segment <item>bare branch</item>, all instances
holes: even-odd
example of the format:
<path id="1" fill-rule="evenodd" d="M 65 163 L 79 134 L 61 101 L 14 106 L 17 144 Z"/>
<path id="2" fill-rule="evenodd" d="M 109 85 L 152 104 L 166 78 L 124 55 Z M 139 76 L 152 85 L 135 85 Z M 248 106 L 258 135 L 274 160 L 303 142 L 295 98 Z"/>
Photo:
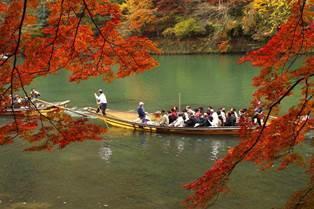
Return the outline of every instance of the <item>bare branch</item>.
<path id="1" fill-rule="evenodd" d="M 51 65 L 51 61 L 55 50 L 55 43 L 57 40 L 59 31 L 62 18 L 63 14 L 63 8 L 64 0 L 61 1 L 60 9 L 60 13 L 57 25 L 57 30 L 56 28 L 54 39 L 52 43 L 51 42 L 52 46 L 50 56 L 48 62 L 47 72 L 51 71 L 50 70 Z"/>
<path id="2" fill-rule="evenodd" d="M 17 65 L 17 58 L 18 52 L 20 45 L 22 35 L 22 31 L 23 25 L 25 18 L 27 6 L 27 0 L 24 0 L 23 9 L 18 31 L 18 37 L 16 46 L 13 55 L 14 53 L 14 59 L 11 74 L 11 94 L 12 96 L 11 107 L 13 114 L 16 127 L 16 131 L 18 134 L 19 130 L 18 125 L 16 117 L 15 112 L 13 105 L 14 105 L 13 103 L 14 79 L 14 71 L 17 70 L 16 63 Z"/>

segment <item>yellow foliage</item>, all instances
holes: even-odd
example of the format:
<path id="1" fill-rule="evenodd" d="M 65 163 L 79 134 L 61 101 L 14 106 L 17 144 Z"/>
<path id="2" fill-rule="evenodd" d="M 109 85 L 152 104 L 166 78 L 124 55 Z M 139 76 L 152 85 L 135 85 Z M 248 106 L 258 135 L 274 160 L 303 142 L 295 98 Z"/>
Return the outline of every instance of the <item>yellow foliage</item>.
<path id="1" fill-rule="evenodd" d="M 249 34 L 253 32 L 252 38 L 256 40 L 263 40 L 268 37 L 272 36 L 277 30 L 280 25 L 286 21 L 291 13 L 292 7 L 297 0 L 253 0 L 251 4 L 248 5 L 244 11 L 245 14 L 242 19 L 242 29 L 245 34 Z"/>
<path id="2" fill-rule="evenodd" d="M 254 0 L 253 3 L 253 8 L 257 10 L 257 11 L 264 12 L 268 12 L 271 10 L 277 9 L 282 10 L 282 9 L 286 10 L 290 8 L 296 1 L 297 0 Z"/>
<path id="3" fill-rule="evenodd" d="M 314 9 L 313 11 L 314 5 L 314 0 L 309 0 L 306 2 L 306 6 L 303 14 L 303 20 L 308 24 L 312 24 L 314 21 Z"/>
<path id="4" fill-rule="evenodd" d="M 234 20 L 229 20 L 226 22 L 225 29 L 226 31 L 230 31 L 235 28 L 238 27 L 239 23 L 238 21 Z"/>
<path id="5" fill-rule="evenodd" d="M 276 30 L 278 26 L 286 20 L 289 16 L 291 12 L 292 5 L 297 1 L 295 0 L 254 0 L 252 4 L 253 5 L 253 9 L 256 11 L 258 16 L 260 17 L 261 25 L 266 27 L 269 29 L 265 33 L 273 34 Z"/>
<path id="6" fill-rule="evenodd" d="M 153 0 L 128 0 L 124 6 L 125 7 L 126 7 L 129 12 L 130 16 L 129 14 L 130 27 L 134 29 L 139 29 L 146 25 L 151 24 L 154 20 L 155 22 L 156 18 L 154 14 L 154 5 L 152 1 Z"/>
<path id="7" fill-rule="evenodd" d="M 127 3 L 121 3 L 123 4 L 119 4 L 120 10 L 123 14 L 129 13 L 128 12 L 128 7 Z"/>
<path id="8" fill-rule="evenodd" d="M 152 9 L 154 6 L 152 0 L 127 0 L 126 4 L 128 8 L 128 9 L 131 14 L 137 11 L 137 10 L 146 9 Z"/>
<path id="9" fill-rule="evenodd" d="M 242 28 L 244 33 L 247 34 L 253 29 L 256 28 L 256 12 L 253 10 L 247 9 L 243 12 L 245 12 L 245 14 L 242 19 Z"/>

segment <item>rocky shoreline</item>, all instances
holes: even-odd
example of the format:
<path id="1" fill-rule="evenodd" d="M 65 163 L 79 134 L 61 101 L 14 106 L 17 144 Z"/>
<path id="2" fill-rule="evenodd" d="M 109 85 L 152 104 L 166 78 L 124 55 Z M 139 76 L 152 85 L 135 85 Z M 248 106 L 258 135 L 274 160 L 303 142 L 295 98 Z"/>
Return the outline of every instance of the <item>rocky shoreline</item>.
<path id="1" fill-rule="evenodd" d="M 151 40 L 158 46 L 161 51 L 161 54 L 164 55 L 195 54 L 236 54 L 240 53 L 242 54 L 253 50 L 258 48 L 263 45 L 263 43 L 250 41 L 244 39 L 234 40 L 230 42 L 230 46 L 226 52 L 222 52 L 217 48 L 217 44 L 213 43 L 212 39 L 207 38 L 203 38 L 183 39 L 184 40 L 176 39 L 160 39 L 152 38 Z"/>

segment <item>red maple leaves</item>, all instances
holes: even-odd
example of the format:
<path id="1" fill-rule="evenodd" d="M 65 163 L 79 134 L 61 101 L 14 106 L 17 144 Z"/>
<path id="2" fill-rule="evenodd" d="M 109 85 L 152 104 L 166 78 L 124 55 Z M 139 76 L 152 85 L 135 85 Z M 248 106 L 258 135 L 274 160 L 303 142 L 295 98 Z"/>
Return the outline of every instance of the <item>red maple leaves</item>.
<path id="1" fill-rule="evenodd" d="M 241 62 L 250 61 L 253 65 L 261 68 L 260 75 L 253 79 L 253 84 L 257 89 L 254 94 L 255 100 L 262 101 L 264 108 L 268 110 L 264 125 L 258 129 L 254 129 L 247 123 L 243 124 L 241 129 L 242 139 L 239 145 L 231 149 L 223 159 L 216 161 L 212 167 L 200 178 L 189 184 L 184 187 L 195 192 L 185 200 L 185 204 L 190 208 L 205 208 L 216 197 L 217 193 L 222 192 L 227 190 L 227 180 L 234 169 L 241 161 L 245 160 L 252 161 L 262 166 L 263 169 L 273 166 L 275 161 L 282 160 L 278 169 L 283 169 L 291 163 L 296 163 L 300 165 L 304 165 L 306 161 L 302 156 L 294 152 L 294 146 L 299 143 L 304 141 L 304 135 L 314 124 L 313 118 L 310 117 L 313 109 L 313 78 L 314 74 L 313 65 L 313 56 L 303 56 L 304 62 L 303 66 L 299 66 L 295 67 L 295 62 L 302 54 L 313 51 L 314 35 L 313 20 L 307 16 L 308 12 L 313 6 L 313 1 L 299 0 L 294 5 L 291 17 L 282 25 L 278 31 L 268 42 L 265 46 L 255 51 L 248 53 L 245 57 L 241 59 Z M 296 92 L 296 86 L 301 90 L 299 100 L 296 104 L 291 106 L 286 112 L 276 118 L 272 118 L 270 123 L 271 114 L 277 113 L 283 100 Z"/>
<path id="2" fill-rule="evenodd" d="M 98 76 L 102 76 L 104 80 L 109 81 L 154 68 L 158 63 L 149 53 L 158 53 L 158 50 L 151 41 L 143 37 L 123 37 L 117 29 L 120 22 L 120 13 L 119 6 L 108 1 L 78 0 L 58 0 L 46 2 L 47 14 L 46 24 L 39 24 L 39 19 L 36 13 L 40 4 L 38 0 L 15 0 L 0 4 L 0 56 L 0 68 L 1 110 L 7 108 L 11 102 L 9 97 L 18 89 L 22 89 L 27 97 L 28 96 L 23 86 L 30 84 L 34 78 L 56 72 L 61 69 L 65 69 L 71 71 L 70 81 L 78 81 Z M 65 119 L 63 115 L 57 113 L 52 119 L 63 125 L 55 124 L 49 128 L 47 122 L 44 129 L 39 127 L 37 131 L 26 130 L 23 124 L 34 123 L 25 119 L 17 119 L 10 125 L 5 125 L 0 128 L 0 136 L 3 142 L 15 131 L 19 136 L 31 142 L 37 141 L 45 135 L 49 142 L 47 147 L 41 146 L 41 148 L 47 148 L 51 145 L 58 145 L 63 147 L 72 141 L 80 141 L 86 138 L 99 139 L 103 131 L 95 126 L 87 125 L 86 121 Z M 37 120 L 37 125 L 42 121 L 48 119 L 41 115 Z M 62 115 L 63 123 L 59 120 Z M 83 134 L 78 130 L 84 130 Z M 54 133 L 57 127 L 58 131 Z M 63 137 L 62 141 L 59 136 Z"/>

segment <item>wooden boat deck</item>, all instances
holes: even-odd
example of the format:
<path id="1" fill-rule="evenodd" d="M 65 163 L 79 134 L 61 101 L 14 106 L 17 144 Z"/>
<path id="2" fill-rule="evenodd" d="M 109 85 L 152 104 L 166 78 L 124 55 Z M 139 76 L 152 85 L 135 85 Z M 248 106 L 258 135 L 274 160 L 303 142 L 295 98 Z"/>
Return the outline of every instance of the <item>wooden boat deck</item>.
<path id="1" fill-rule="evenodd" d="M 128 112 L 118 111 L 112 110 L 108 110 L 107 113 L 108 116 L 119 119 L 124 119 L 124 120 L 132 122 L 133 121 L 137 119 L 137 113 L 133 112 Z"/>

